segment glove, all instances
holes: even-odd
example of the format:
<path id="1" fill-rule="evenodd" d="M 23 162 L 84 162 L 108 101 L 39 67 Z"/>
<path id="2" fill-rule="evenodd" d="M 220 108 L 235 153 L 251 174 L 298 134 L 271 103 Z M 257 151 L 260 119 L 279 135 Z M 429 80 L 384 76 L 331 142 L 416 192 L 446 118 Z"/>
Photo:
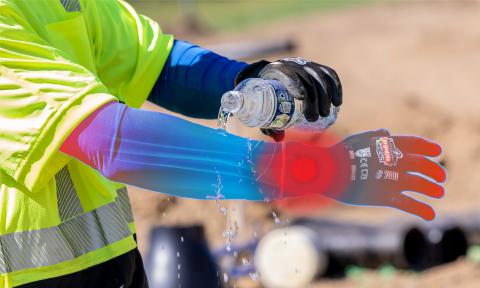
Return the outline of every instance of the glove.
<path id="1" fill-rule="evenodd" d="M 442 198 L 445 192 L 443 186 L 439 184 L 446 180 L 446 172 L 439 164 L 427 158 L 441 155 L 441 149 L 439 145 L 419 137 L 409 136 L 390 136 L 386 130 L 378 130 L 348 137 L 342 143 L 337 145 L 334 149 L 348 151 L 348 162 L 350 166 L 350 177 L 348 186 L 345 192 L 334 195 L 338 201 L 349 204 L 358 205 L 387 206 L 399 209 L 421 217 L 426 220 L 434 220 L 435 212 L 430 206 L 404 194 L 403 191 L 411 191 L 435 198 Z M 429 179 L 421 176 L 427 176 Z"/>
<path id="2" fill-rule="evenodd" d="M 342 103 L 342 87 L 337 73 L 329 67 L 305 60 L 301 58 L 285 58 L 271 63 L 264 60 L 254 63 L 248 66 L 240 72 L 236 79 L 236 84 L 248 78 L 259 78 L 277 80 L 283 83 L 292 96 L 297 99 L 303 101 L 304 105 L 304 114 L 307 121 L 314 122 L 318 120 L 319 116 L 326 117 L 330 114 L 331 105 L 340 106 Z M 270 131 L 264 129 L 261 131 L 277 140 L 283 138 L 283 131 Z"/>
<path id="3" fill-rule="evenodd" d="M 251 64 L 239 73 L 236 79 L 236 84 L 248 78 L 258 78 L 278 80 L 283 83 L 294 98 L 304 101 L 304 113 L 307 120 L 311 122 L 317 121 L 320 116 L 325 117 L 329 115 L 331 105 L 340 106 L 342 103 L 342 88 L 341 83 L 337 74 L 334 70 L 326 66 L 300 58 L 286 58 L 270 63 L 264 60 Z"/>
<path id="4" fill-rule="evenodd" d="M 419 137 L 409 136 L 392 136 L 385 130 L 378 130 L 351 136 L 339 143 L 329 148 L 322 148 L 298 142 L 284 143 L 282 151 L 265 160 L 270 162 L 268 167 L 273 172 L 267 172 L 264 177 L 271 183 L 278 179 L 279 197 L 294 197 L 318 194 L 322 194 L 343 203 L 353 205 L 384 206 L 393 207 L 418 216 L 426 220 L 432 220 L 436 217 L 434 210 L 428 205 L 404 194 L 405 191 L 411 191 L 435 198 L 441 198 L 444 194 L 444 187 L 440 184 L 446 181 L 446 172 L 439 164 L 428 158 L 441 155 L 441 149 L 439 145 Z"/>

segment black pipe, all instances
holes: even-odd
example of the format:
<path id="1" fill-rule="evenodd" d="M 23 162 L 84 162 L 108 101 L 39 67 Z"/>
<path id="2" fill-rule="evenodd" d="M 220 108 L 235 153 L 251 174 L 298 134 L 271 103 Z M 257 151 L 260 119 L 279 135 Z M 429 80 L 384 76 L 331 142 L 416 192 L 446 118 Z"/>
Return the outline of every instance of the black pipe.
<path id="1" fill-rule="evenodd" d="M 336 238 L 341 237 L 348 238 L 364 244 L 363 248 L 349 244 L 347 248 L 339 254 L 337 244 L 327 249 L 332 250 L 330 258 L 336 263 L 340 262 L 342 266 L 346 263 L 374 268 L 386 263 L 390 263 L 399 268 L 407 268 L 417 270 L 422 270 L 454 261 L 460 257 L 465 256 L 469 246 L 480 244 L 480 214 L 469 214 L 467 215 L 446 217 L 433 223 L 411 224 L 399 221 L 393 221 L 383 226 L 375 226 L 360 224 L 350 224 L 326 220 L 318 220 L 306 218 L 296 220 L 292 224 L 306 226 L 314 230 L 318 230 L 317 234 L 323 237 L 329 233 L 337 233 L 336 237 L 326 237 L 334 243 Z M 353 249 L 349 257 L 343 256 Z M 328 247 L 325 243 L 320 245 Z"/>
<path id="2" fill-rule="evenodd" d="M 444 263 L 448 263 L 454 261 L 460 257 L 466 255 L 468 248 L 468 240 L 466 236 L 464 231 L 459 227 L 453 227 L 446 230 L 443 235 L 442 240 L 440 243 L 440 249 Z"/>
<path id="3" fill-rule="evenodd" d="M 303 245 L 307 247 L 314 247 L 313 250 L 323 262 L 315 266 L 317 276 L 336 277 L 344 275 L 345 269 L 348 265 L 353 265 L 371 268 L 377 268 L 385 264 L 391 264 L 398 268 L 410 269 L 420 271 L 438 265 L 451 262 L 466 254 L 469 245 L 480 245 L 480 214 L 470 215 L 460 217 L 450 217 L 430 223 L 408 223 L 400 221 L 392 221 L 383 225 L 372 225 L 358 224 L 308 218 L 296 219 L 280 233 L 270 233 L 278 239 L 274 239 L 268 234 L 259 242 L 259 247 L 275 246 L 283 236 L 285 244 L 289 241 L 288 234 L 295 234 L 295 239 L 299 239 L 299 233 L 301 241 L 296 241 L 294 245 Z M 285 254 L 281 249 L 263 253 L 263 257 L 268 258 L 270 254 L 273 259 L 293 257 L 299 253 L 291 253 L 303 249 L 295 249 L 285 248 L 289 254 Z M 268 266 L 263 265 L 263 274 L 270 274 Z M 256 258 L 262 258 L 262 253 L 256 253 Z M 289 267 L 282 267 L 285 272 L 289 272 Z M 268 262 L 268 260 L 261 260 L 262 264 Z M 302 281 L 307 281 L 308 277 L 304 277 Z M 289 265 L 286 260 L 283 266 Z M 311 263 L 312 256 L 308 259 Z"/>
<path id="4" fill-rule="evenodd" d="M 386 264 L 391 264 L 399 268 L 408 268 L 417 270 L 421 270 L 427 265 L 426 260 L 428 258 L 427 251 L 428 244 L 424 234 L 419 228 L 410 225 L 402 224 L 383 226 L 377 226 L 358 224 L 343 224 L 336 222 L 320 221 L 309 219 L 302 219 L 298 221 L 294 221 L 295 225 L 301 225 L 313 230 L 316 236 L 315 242 L 319 249 L 327 253 L 329 261 L 332 263 L 335 269 L 329 272 L 339 272 L 334 270 L 341 269 L 349 265 L 356 265 L 371 268 L 376 268 Z"/>
<path id="5" fill-rule="evenodd" d="M 478 232 L 475 228 L 478 224 L 463 220 L 460 218 L 450 217 L 431 223 L 422 225 L 421 228 L 423 232 L 426 236 L 429 243 L 429 255 L 427 268 L 448 263 L 454 261 L 460 257 L 466 255 L 468 247 L 474 243 Z"/>
<path id="6" fill-rule="evenodd" d="M 150 286 L 153 288 L 190 288 L 203 287 L 222 288 L 223 282 L 222 275 L 209 250 L 202 226 L 197 225 L 186 227 L 158 227 L 153 230 L 151 234 L 150 249 L 147 258 L 147 270 Z"/>
<path id="7" fill-rule="evenodd" d="M 280 233 L 274 231 L 270 233 L 278 239 L 266 235 L 259 244 L 260 250 L 256 254 L 256 264 L 262 262 L 260 274 L 268 274 L 273 280 L 275 271 L 270 271 L 267 263 L 271 262 L 274 267 L 277 260 L 295 257 L 294 251 L 307 251 L 313 246 L 315 257 L 309 257 L 309 262 L 316 262 L 311 259 L 319 259 L 320 263 L 316 265 L 316 276 L 331 277 L 339 277 L 344 276 L 345 268 L 350 265 L 372 268 L 377 268 L 385 264 L 391 264 L 399 268 L 407 268 L 417 270 L 421 270 L 428 266 L 429 252 L 429 245 L 423 231 L 415 226 L 403 224 L 384 226 L 378 226 L 358 224 L 349 224 L 332 221 L 305 218 L 293 221 L 291 225 L 284 228 Z M 285 250 L 266 251 L 268 246 L 273 247 L 281 242 L 280 238 L 285 237 L 283 241 L 287 245 L 290 238 L 286 236 L 295 234 L 294 238 L 304 240 L 296 241 L 294 245 L 306 245 L 305 249 L 284 246 Z M 289 263 L 286 261 L 281 268 L 287 273 L 296 267 L 288 268 Z M 301 280 L 306 284 L 315 273 L 310 273 Z M 282 253 L 289 253 L 287 256 Z M 269 257 L 273 259 L 264 259 Z"/>

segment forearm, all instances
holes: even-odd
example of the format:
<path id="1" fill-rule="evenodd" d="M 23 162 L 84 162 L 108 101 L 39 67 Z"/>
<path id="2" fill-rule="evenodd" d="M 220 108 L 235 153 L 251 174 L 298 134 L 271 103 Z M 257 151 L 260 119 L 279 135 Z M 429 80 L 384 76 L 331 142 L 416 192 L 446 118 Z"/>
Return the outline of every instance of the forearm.
<path id="1" fill-rule="evenodd" d="M 61 151 L 78 159 L 96 169 L 111 180 L 128 184 L 176 196 L 203 199 L 215 198 L 261 200 L 265 197 L 254 174 L 257 156 L 276 145 L 235 136 L 224 131 L 212 129 L 185 121 L 170 115 L 130 108 L 122 104 L 112 103 L 101 108 L 82 123 L 68 138 L 61 147 Z"/>
<path id="2" fill-rule="evenodd" d="M 220 105 L 220 98 L 225 92 L 233 89 L 235 79 L 239 72 L 247 66 L 246 63 L 234 61 L 213 52 L 186 42 L 176 40 L 166 64 L 149 96 L 148 100 L 158 105 L 173 111 L 187 116 L 199 118 L 212 119 L 217 117 Z"/>

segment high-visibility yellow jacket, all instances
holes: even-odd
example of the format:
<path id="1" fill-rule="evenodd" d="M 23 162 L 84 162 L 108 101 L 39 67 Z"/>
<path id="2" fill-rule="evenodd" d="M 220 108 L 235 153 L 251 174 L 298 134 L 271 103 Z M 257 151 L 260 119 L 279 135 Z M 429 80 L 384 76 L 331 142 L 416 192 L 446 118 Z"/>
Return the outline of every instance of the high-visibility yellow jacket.
<path id="1" fill-rule="evenodd" d="M 133 228 L 126 187 L 110 181 L 88 166 L 58 151 L 59 147 L 72 130 L 88 115 L 107 102 L 120 100 L 133 107 L 138 107 L 145 101 L 167 58 L 173 43 L 172 36 L 164 35 L 155 22 L 137 13 L 124 1 L 92 0 L 46 0 L 36 1 L 14 0 L 0 0 L 0 288 L 10 287 L 76 272 L 106 261 L 134 249 L 136 244 L 131 235 Z"/>

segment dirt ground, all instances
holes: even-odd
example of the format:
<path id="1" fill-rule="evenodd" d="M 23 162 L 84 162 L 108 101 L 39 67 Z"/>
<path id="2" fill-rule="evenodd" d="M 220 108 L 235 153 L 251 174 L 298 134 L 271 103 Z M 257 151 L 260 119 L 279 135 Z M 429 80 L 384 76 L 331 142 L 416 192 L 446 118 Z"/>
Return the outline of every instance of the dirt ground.
<path id="1" fill-rule="evenodd" d="M 299 47 L 295 54 L 334 67 L 341 77 L 344 89 L 345 101 L 338 121 L 333 129 L 339 134 L 344 136 L 357 132 L 383 127 L 395 134 L 413 134 L 428 137 L 442 144 L 444 148 L 444 159 L 449 175 L 447 186 L 447 195 L 441 200 L 424 199 L 434 206 L 440 218 L 456 213 L 477 210 L 480 206 L 480 121 L 478 91 L 480 68 L 480 2 L 421 2 L 411 1 L 404 3 L 380 4 L 294 18 L 284 22 L 270 24 L 232 35 L 217 35 L 190 40 L 207 45 L 217 43 L 245 40 L 257 40 L 293 37 L 298 43 Z M 222 235 L 226 220 L 214 202 L 176 199 L 132 188 L 130 192 L 137 222 L 140 247 L 143 253 L 148 250 L 148 232 L 152 225 L 165 225 L 201 223 L 205 224 L 208 240 L 214 248 L 225 244 Z M 360 277 L 341 280 L 327 280 L 316 283 L 313 287 L 471 287 L 480 286 L 480 267 L 466 260 L 460 260 L 454 263 L 435 268 L 420 274 L 398 272 L 387 278 L 374 271 L 366 272 Z M 385 208 L 351 207 L 336 205 L 316 213 L 320 217 L 332 217 L 343 220 L 380 221 L 396 217 L 406 221 L 417 221 L 415 217 Z M 273 226 L 272 208 L 268 205 L 249 203 L 245 205 L 247 217 L 245 227 L 241 232 L 244 238 L 252 237 L 254 230 L 259 236 Z M 247 281 L 238 287 L 256 287 L 256 283 Z M 289 216 L 280 212 L 280 217 L 284 222 Z M 273 59 L 285 55 L 275 55 Z"/>

